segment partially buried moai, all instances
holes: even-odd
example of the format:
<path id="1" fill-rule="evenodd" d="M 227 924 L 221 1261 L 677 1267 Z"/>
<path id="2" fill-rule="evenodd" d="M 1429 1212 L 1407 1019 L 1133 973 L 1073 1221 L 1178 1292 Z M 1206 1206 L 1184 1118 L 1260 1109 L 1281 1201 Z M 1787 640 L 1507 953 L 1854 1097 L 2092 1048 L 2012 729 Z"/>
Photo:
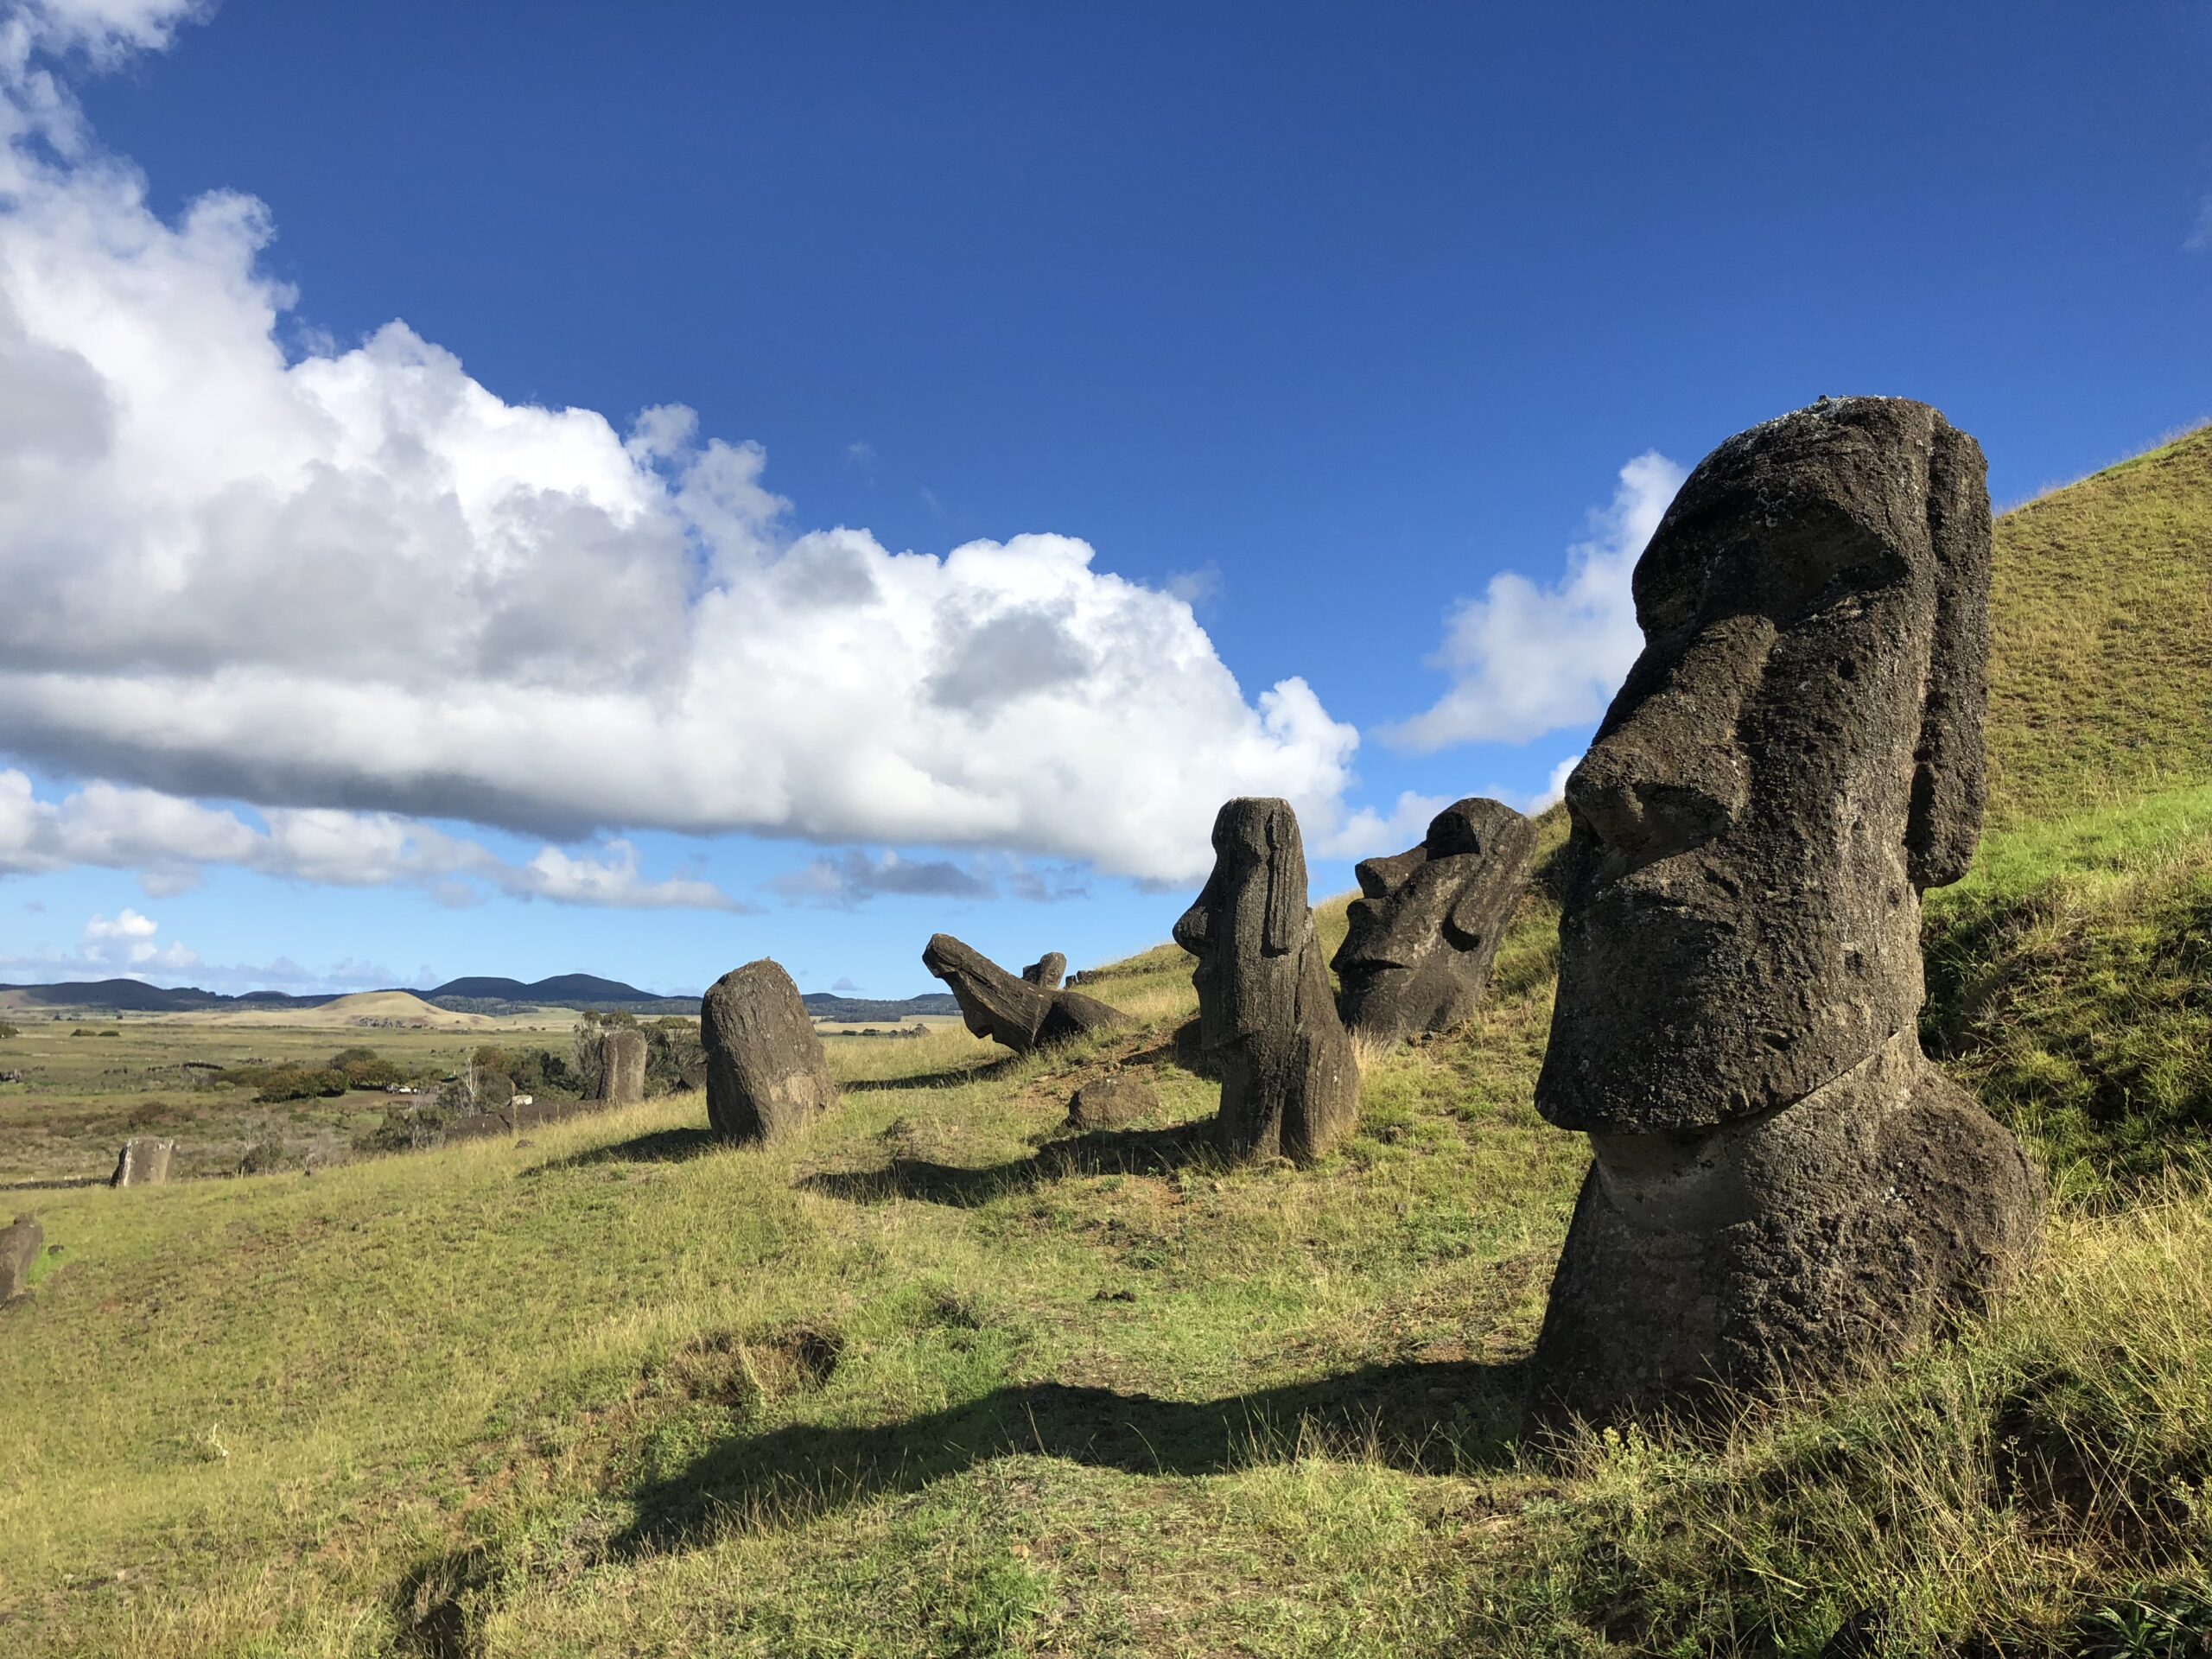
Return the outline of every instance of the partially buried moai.
<path id="1" fill-rule="evenodd" d="M 594 1097 L 608 1105 L 639 1103 L 644 1099 L 649 1044 L 644 1032 L 632 1026 L 608 1026 L 600 1031 L 592 1049 L 592 1077 L 587 1080 L 593 1085 Z"/>
<path id="2" fill-rule="evenodd" d="M 1280 1155 L 1303 1162 L 1327 1152 L 1351 1133 L 1357 1121 L 1359 1075 L 1350 1038 L 1337 1013 L 1307 900 L 1307 878 L 1299 826 L 1291 806 L 1279 798 L 1238 798 L 1222 806 L 1211 833 L 1217 862 L 1198 899 L 1174 925 L 1174 940 L 1198 958 L 1192 975 L 1199 1001 L 1199 1042 L 1205 1059 L 1223 1079 L 1217 1134 L 1222 1151 L 1234 1159 L 1260 1159 Z"/>
<path id="3" fill-rule="evenodd" d="M 797 1129 L 830 1109 L 836 1095 L 819 1037 L 798 989 L 786 971 L 774 961 L 762 958 L 726 974 L 708 990 L 702 1001 L 701 1035 L 707 1058 L 707 1107 L 711 1127 L 721 1139 L 741 1143 L 772 1140 Z"/>
<path id="4" fill-rule="evenodd" d="M 164 1184 L 168 1180 L 176 1145 L 174 1140 L 148 1137 L 135 1137 L 124 1143 L 109 1184 L 113 1187 L 139 1186 Z"/>
<path id="5" fill-rule="evenodd" d="M 1020 976 L 1024 982 L 1048 992 L 1059 989 L 1066 968 L 1066 957 L 1062 952 L 1047 952 L 1037 962 L 1024 968 Z"/>
<path id="6" fill-rule="evenodd" d="M 0 1230 L 0 1306 L 10 1306 L 29 1298 L 29 1273 L 44 1249 L 43 1229 L 33 1216 L 18 1216 L 10 1226 Z"/>
<path id="7" fill-rule="evenodd" d="M 1338 1005 L 1344 1024 L 1361 1038 L 1388 1046 L 1420 1033 L 1447 1031 L 1468 1020 L 1483 1001 L 1501 939 L 1529 883 L 1535 848 L 1535 826 L 1522 814 L 1495 800 L 1471 797 L 1454 803 L 1433 818 L 1421 844 L 1395 856 L 1366 860 L 1355 868 L 1362 895 L 1349 906 L 1347 936 L 1332 961 L 1341 986 Z"/>
<path id="8" fill-rule="evenodd" d="M 1923 995 L 1919 893 L 1963 875 L 1977 844 L 1981 807 L 1990 524 L 1981 451 L 1934 410 L 1906 400 L 1860 398 L 1819 403 L 1730 439 L 1688 480 L 1636 567 L 1633 595 L 1647 644 L 1565 790 L 1573 827 L 1565 860 L 1560 989 L 1535 1103 L 1554 1125 L 1589 1133 L 1595 1154 L 1554 1282 L 1535 1363 L 1542 1388 L 1569 1407 L 1598 1416 L 1692 1398 L 1713 1386 L 1769 1390 L 1834 1378 L 1923 1338 L 2018 1270 L 2037 1232 L 2041 1185 L 2013 1138 L 1922 1055 L 1916 1028 Z"/>

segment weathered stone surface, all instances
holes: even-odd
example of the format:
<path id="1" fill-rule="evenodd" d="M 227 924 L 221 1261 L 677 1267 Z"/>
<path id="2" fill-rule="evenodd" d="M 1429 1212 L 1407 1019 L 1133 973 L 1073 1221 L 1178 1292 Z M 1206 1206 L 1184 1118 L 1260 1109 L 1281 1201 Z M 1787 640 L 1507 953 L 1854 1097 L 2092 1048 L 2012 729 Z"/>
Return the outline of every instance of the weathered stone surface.
<path id="1" fill-rule="evenodd" d="M 1362 896 L 1350 906 L 1348 934 L 1331 963 L 1340 980 L 1339 1010 L 1346 1027 L 1363 1038 L 1387 1046 L 1419 1033 L 1448 1031 L 1472 1015 L 1484 996 L 1500 941 L 1529 883 L 1535 848 L 1535 828 L 1528 818 L 1497 800 L 1471 797 L 1455 803 L 1434 817 L 1421 844 L 1396 856 L 1366 860 L 1355 868 Z"/>
<path id="2" fill-rule="evenodd" d="M 44 1248 L 43 1229 L 33 1217 L 19 1216 L 9 1227 L 0 1230 L 0 1306 L 11 1304 L 29 1295 L 28 1274 Z"/>
<path id="3" fill-rule="evenodd" d="M 966 1027 L 973 1034 L 995 1040 L 1018 1053 L 1063 1042 L 1091 1031 L 1111 1029 L 1130 1023 L 1128 1015 L 1074 991 L 1046 989 L 1007 972 L 959 939 L 942 933 L 931 937 L 922 956 L 928 972 L 944 982 L 960 1005 Z"/>
<path id="4" fill-rule="evenodd" d="M 1046 991 L 1056 991 L 1060 988 L 1066 967 L 1065 955 L 1058 952 L 1047 952 L 1038 962 L 1023 968 L 1020 976 L 1024 982 Z"/>
<path id="5" fill-rule="evenodd" d="M 1205 1049 L 1202 1021 L 1194 1016 L 1176 1027 L 1170 1039 L 1170 1052 L 1176 1064 L 1194 1075 L 1219 1081 L 1220 1071 L 1215 1058 Z"/>
<path id="6" fill-rule="evenodd" d="M 1156 1090 L 1147 1082 L 1125 1073 L 1114 1073 L 1086 1083 L 1072 1096 L 1066 1120 L 1067 1128 L 1085 1130 L 1119 1127 L 1138 1121 L 1158 1109 L 1160 1103 Z"/>
<path id="7" fill-rule="evenodd" d="M 702 1001 L 701 1032 L 707 1055 L 707 1106 L 711 1127 L 723 1139 L 741 1142 L 771 1140 L 798 1129 L 827 1110 L 837 1097 L 821 1042 L 795 984 L 782 966 L 762 958 L 726 974 L 708 990 Z"/>
<path id="8" fill-rule="evenodd" d="M 2017 1270 L 2037 1234 L 2041 1190 L 2016 1142 L 1920 1054 L 1919 892 L 1963 874 L 1978 839 L 1991 539 L 1980 448 L 1924 404 L 1853 398 L 1815 405 L 1729 440 L 1688 479 L 1637 564 L 1633 590 L 1648 643 L 1565 791 L 1573 825 L 1563 871 L 1560 988 L 1535 1103 L 1554 1125 L 1590 1132 L 1595 1156 L 1559 1268 L 1536 1359 L 1544 1388 L 1574 1408 L 1603 1416 L 1722 1386 L 1800 1385 L 1845 1372 L 1922 1338 Z"/>
<path id="9" fill-rule="evenodd" d="M 601 1029 L 596 1042 L 591 1081 L 595 1096 L 608 1105 L 633 1103 L 644 1100 L 648 1047 L 645 1033 L 633 1027 L 608 1026 Z"/>
<path id="10" fill-rule="evenodd" d="M 116 1187 L 136 1186 L 164 1184 L 168 1180 L 176 1142 L 173 1140 L 138 1137 L 126 1141 L 120 1151 L 110 1185 Z"/>
<path id="11" fill-rule="evenodd" d="M 1327 1152 L 1357 1126 L 1359 1076 L 1351 1042 L 1335 1007 L 1307 901 L 1306 873 L 1299 825 L 1288 803 L 1277 799 L 1245 798 L 1225 803 L 1213 829 L 1216 865 L 1198 899 L 1174 926 L 1175 941 L 1199 958 L 1192 974 L 1199 1001 L 1199 1046 L 1224 1080 L 1217 1135 L 1224 1154 L 1236 1158 L 1287 1157 L 1303 1162 Z"/>

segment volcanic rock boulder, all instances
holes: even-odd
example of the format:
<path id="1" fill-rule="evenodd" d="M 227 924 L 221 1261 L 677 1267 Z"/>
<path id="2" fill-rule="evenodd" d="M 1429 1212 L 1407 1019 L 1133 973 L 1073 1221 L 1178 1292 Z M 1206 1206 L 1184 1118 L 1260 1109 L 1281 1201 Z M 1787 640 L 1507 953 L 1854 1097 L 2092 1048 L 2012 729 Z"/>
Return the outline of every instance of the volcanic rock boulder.
<path id="1" fill-rule="evenodd" d="M 1020 977 L 1026 982 L 1046 991 L 1057 991 L 1060 987 L 1066 966 L 1066 958 L 1062 952 L 1047 952 L 1038 962 L 1022 969 Z"/>
<path id="2" fill-rule="evenodd" d="M 1929 407 L 1898 399 L 1851 399 L 1816 404 L 1730 439 L 1690 475 L 1638 563 L 1633 594 L 1647 644 L 1565 790 L 1568 810 L 1559 994 L 1535 1104 L 1554 1125 L 1589 1133 L 1595 1154 L 1556 1274 L 1535 1361 L 1541 1386 L 1573 1409 L 1601 1418 L 1728 1389 L 1796 1387 L 1841 1376 L 1923 1339 L 2018 1271 L 2037 1237 L 2041 1186 L 2014 1140 L 1921 1054 L 1920 893 L 1964 874 L 1977 842 L 1981 809 L 1990 523 L 1980 449 Z"/>
<path id="3" fill-rule="evenodd" d="M 1355 868 L 1362 896 L 1350 906 L 1348 935 L 1331 962 L 1340 982 L 1339 1011 L 1348 1029 L 1385 1046 L 1419 1033 L 1447 1031 L 1469 1019 L 1483 1000 L 1501 939 L 1529 883 L 1535 848 L 1535 828 L 1527 817 L 1495 800 L 1472 798 L 1454 803 L 1433 817 L 1421 844 L 1396 856 L 1366 860 Z"/>
<path id="4" fill-rule="evenodd" d="M 1049 989 L 1009 973 L 957 938 L 941 933 L 931 936 L 922 955 L 929 973 L 944 982 L 958 1003 L 970 1033 L 995 1040 L 1018 1053 L 1066 1041 L 1091 1031 L 1110 1029 L 1129 1024 L 1128 1015 L 1074 991 Z"/>
<path id="5" fill-rule="evenodd" d="M 176 1143 L 174 1140 L 137 1137 L 126 1141 L 121 1149 L 110 1184 L 114 1188 L 164 1184 L 168 1181 Z"/>
<path id="6" fill-rule="evenodd" d="M 597 1039 L 593 1062 L 594 1096 L 609 1105 L 632 1103 L 644 1100 L 649 1042 L 643 1032 L 633 1027 L 609 1026 L 601 1030 Z"/>
<path id="7" fill-rule="evenodd" d="M 796 986 L 784 969 L 772 960 L 760 959 L 726 974 L 709 989 L 702 1001 L 701 1033 L 707 1056 L 707 1104 L 710 1125 L 719 1136 L 739 1143 L 766 1141 L 790 1133 L 826 1111 L 837 1097 L 821 1042 Z"/>
<path id="8" fill-rule="evenodd" d="M 19 1216 L 10 1226 L 0 1230 L 0 1306 L 10 1306 L 29 1296 L 28 1274 L 44 1248 L 42 1226 L 30 1216 Z"/>
<path id="9" fill-rule="evenodd" d="M 1134 1122 L 1156 1110 L 1160 1104 L 1158 1093 L 1148 1082 L 1118 1072 L 1084 1084 L 1071 1097 L 1065 1127 L 1083 1131 L 1120 1127 Z"/>
<path id="10" fill-rule="evenodd" d="M 1211 836 L 1217 862 L 1198 899 L 1174 925 L 1174 940 L 1199 959 L 1192 974 L 1199 1001 L 1199 1046 L 1224 1082 L 1217 1135 L 1224 1153 L 1239 1160 L 1285 1156 L 1302 1163 L 1327 1152 L 1357 1126 L 1359 1078 L 1351 1040 L 1337 1014 L 1308 904 L 1306 873 L 1299 826 L 1291 806 L 1278 798 L 1232 799 L 1220 810 Z"/>

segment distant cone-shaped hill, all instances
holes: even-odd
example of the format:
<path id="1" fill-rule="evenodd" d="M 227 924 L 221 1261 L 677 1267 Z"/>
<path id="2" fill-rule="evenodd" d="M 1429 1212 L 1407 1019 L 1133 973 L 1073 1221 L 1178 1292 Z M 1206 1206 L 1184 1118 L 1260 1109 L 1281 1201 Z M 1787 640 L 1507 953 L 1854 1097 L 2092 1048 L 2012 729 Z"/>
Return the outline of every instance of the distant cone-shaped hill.
<path id="1" fill-rule="evenodd" d="M 1992 827 L 2018 825 L 2093 807 L 2122 805 L 2160 791 L 2212 782 L 2212 427 L 2041 497 L 2004 515 L 1996 524 L 1988 742 Z"/>

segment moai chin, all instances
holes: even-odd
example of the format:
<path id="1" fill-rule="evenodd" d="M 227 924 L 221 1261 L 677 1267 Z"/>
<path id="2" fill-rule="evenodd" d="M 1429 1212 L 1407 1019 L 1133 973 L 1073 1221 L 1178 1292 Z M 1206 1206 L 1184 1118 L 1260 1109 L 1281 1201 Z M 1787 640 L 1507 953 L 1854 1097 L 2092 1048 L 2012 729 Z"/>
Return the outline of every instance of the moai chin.
<path id="1" fill-rule="evenodd" d="M 1921 1053 L 1920 893 L 1964 874 L 1979 837 L 1991 525 L 1980 448 L 1925 404 L 1866 398 L 1823 402 L 1729 439 L 1688 478 L 1637 566 L 1633 595 L 1647 644 L 1565 790 L 1573 828 L 1564 860 L 1559 995 L 1535 1104 L 1554 1125 L 1589 1133 L 1595 1154 L 1554 1279 L 1535 1362 L 1542 1387 L 1571 1408 L 1602 1417 L 1723 1388 L 1782 1389 L 1840 1375 L 1923 1338 L 2018 1269 L 2037 1231 L 2041 1185 L 2014 1140 Z"/>
<path id="2" fill-rule="evenodd" d="M 1174 940 L 1198 958 L 1192 977 L 1199 997 L 1199 1046 L 1223 1081 L 1217 1135 L 1224 1154 L 1243 1160 L 1281 1155 L 1303 1163 L 1328 1151 L 1351 1132 L 1357 1120 L 1359 1077 L 1351 1043 L 1335 1007 L 1307 900 L 1306 870 L 1297 819 L 1285 800 L 1247 798 L 1231 800 L 1219 810 L 1211 836 L 1217 861 L 1200 896 L 1173 927 Z"/>
<path id="3" fill-rule="evenodd" d="M 1420 1033 L 1447 1031 L 1468 1020 L 1484 998 L 1498 946 L 1529 880 L 1537 837 L 1532 821 L 1497 800 L 1471 798 L 1454 803 L 1433 817 L 1421 844 L 1395 856 L 1366 860 L 1355 868 L 1362 895 L 1349 906 L 1347 936 L 1332 962 L 1342 988 L 1338 1003 L 1344 1025 L 1362 1038 L 1388 1046 Z"/>

